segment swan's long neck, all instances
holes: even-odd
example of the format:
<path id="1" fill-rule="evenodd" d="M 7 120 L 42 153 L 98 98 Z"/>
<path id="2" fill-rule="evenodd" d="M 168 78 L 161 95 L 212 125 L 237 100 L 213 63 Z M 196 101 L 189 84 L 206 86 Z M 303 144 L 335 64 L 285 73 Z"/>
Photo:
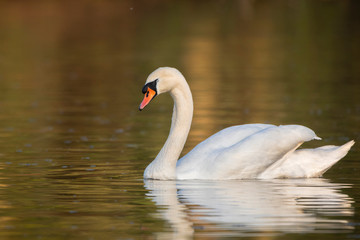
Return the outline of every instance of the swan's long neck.
<path id="1" fill-rule="evenodd" d="M 178 86 L 170 91 L 170 95 L 171 95 L 174 101 L 174 105 L 171 126 L 170 132 L 168 137 L 163 147 L 155 159 L 146 169 L 144 173 L 144 178 L 160 179 L 164 180 L 169 179 L 176 179 L 176 163 L 179 157 L 184 146 L 190 129 L 193 113 L 193 102 L 191 92 L 189 87 L 184 78 Z"/>

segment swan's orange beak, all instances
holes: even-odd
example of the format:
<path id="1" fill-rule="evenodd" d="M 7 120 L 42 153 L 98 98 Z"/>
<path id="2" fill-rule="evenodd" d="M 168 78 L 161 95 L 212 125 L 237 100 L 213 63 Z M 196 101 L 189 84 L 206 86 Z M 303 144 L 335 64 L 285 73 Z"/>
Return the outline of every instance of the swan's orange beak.
<path id="1" fill-rule="evenodd" d="M 154 89 L 148 88 L 145 94 L 144 98 L 139 107 L 139 109 L 140 111 L 145 108 L 145 107 L 156 95 L 156 91 L 152 90 Z"/>

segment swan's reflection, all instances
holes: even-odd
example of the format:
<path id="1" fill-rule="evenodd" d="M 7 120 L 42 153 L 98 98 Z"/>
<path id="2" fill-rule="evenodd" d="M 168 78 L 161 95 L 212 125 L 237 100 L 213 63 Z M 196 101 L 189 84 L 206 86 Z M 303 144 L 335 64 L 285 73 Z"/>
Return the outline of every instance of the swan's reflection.
<path id="1" fill-rule="evenodd" d="M 206 229 L 212 232 L 221 231 L 229 231 L 237 235 L 245 235 L 250 232 L 265 233 L 331 231 L 348 230 L 352 229 L 345 217 L 354 215 L 351 204 L 353 200 L 340 190 L 349 186 L 331 183 L 324 179 L 297 179 L 295 180 L 251 181 L 167 181 L 145 180 L 145 186 L 149 191 L 148 195 L 159 207 L 159 216 L 169 222 L 173 230 L 170 237 L 163 232 L 160 237 L 186 238 L 194 233 L 194 228 Z"/>

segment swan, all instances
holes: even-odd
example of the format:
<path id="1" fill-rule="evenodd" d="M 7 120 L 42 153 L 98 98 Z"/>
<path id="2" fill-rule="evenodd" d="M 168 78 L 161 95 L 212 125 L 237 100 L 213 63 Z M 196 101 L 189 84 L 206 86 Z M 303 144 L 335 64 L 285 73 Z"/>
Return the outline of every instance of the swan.
<path id="1" fill-rule="evenodd" d="M 169 135 L 164 145 L 156 157 L 146 168 L 144 172 L 144 179 L 172 180 L 177 179 L 181 180 L 192 179 L 218 180 L 235 179 L 265 179 L 288 178 L 310 178 L 319 177 L 339 160 L 345 156 L 355 142 L 352 140 L 341 146 L 325 146 L 313 149 L 297 149 L 303 142 L 313 140 L 321 140 L 311 129 L 300 125 L 283 125 L 277 126 L 269 124 L 247 124 L 229 127 L 222 130 L 211 136 L 199 144 L 187 154 L 178 160 L 188 136 L 193 116 L 193 103 L 191 91 L 184 77 L 179 70 L 169 67 L 160 67 L 149 75 L 142 90 L 144 98 L 139 107 L 141 111 L 158 95 L 169 92 L 173 99 L 174 105 L 170 131 Z"/>

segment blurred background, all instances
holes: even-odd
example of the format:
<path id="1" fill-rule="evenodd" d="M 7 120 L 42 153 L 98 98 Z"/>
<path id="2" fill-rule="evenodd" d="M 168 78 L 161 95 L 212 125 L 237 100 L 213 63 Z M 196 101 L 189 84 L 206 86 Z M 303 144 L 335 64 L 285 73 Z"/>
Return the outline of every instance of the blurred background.
<path id="1" fill-rule="evenodd" d="M 145 167 L 156 155 L 165 141 L 169 130 L 173 102 L 169 96 L 158 96 L 142 113 L 137 110 L 143 97 L 141 90 L 148 75 L 159 66 L 176 67 L 184 74 L 192 90 L 195 110 L 192 128 L 184 152 L 188 152 L 200 141 L 227 126 L 249 123 L 300 124 L 311 127 L 324 141 L 308 143 L 307 148 L 327 144 L 340 145 L 351 139 L 360 140 L 360 1 L 353 0 L 320 0 L 316 1 L 284 0 L 273 1 L 257 0 L 178 1 L 150 0 L 98 1 L 94 0 L 62 1 L 14 1 L 0 0 L 0 216 L 0 237 L 72 236 L 82 230 L 83 237 L 99 237 L 110 227 L 117 229 L 111 237 L 127 231 L 128 236 L 150 236 L 154 229 L 162 229 L 165 225 L 148 214 L 157 211 L 152 202 L 144 197 L 146 192 L 143 187 L 142 174 Z M 358 191 L 359 148 L 357 143 L 347 157 L 324 175 L 332 181 L 355 184 L 353 190 L 345 190 L 354 199 L 360 198 Z M 349 218 L 359 223 L 358 203 L 354 203 L 355 214 Z M 122 203 L 115 212 L 112 204 L 114 199 Z M 74 195 L 82 198 L 77 206 L 73 205 Z"/>

